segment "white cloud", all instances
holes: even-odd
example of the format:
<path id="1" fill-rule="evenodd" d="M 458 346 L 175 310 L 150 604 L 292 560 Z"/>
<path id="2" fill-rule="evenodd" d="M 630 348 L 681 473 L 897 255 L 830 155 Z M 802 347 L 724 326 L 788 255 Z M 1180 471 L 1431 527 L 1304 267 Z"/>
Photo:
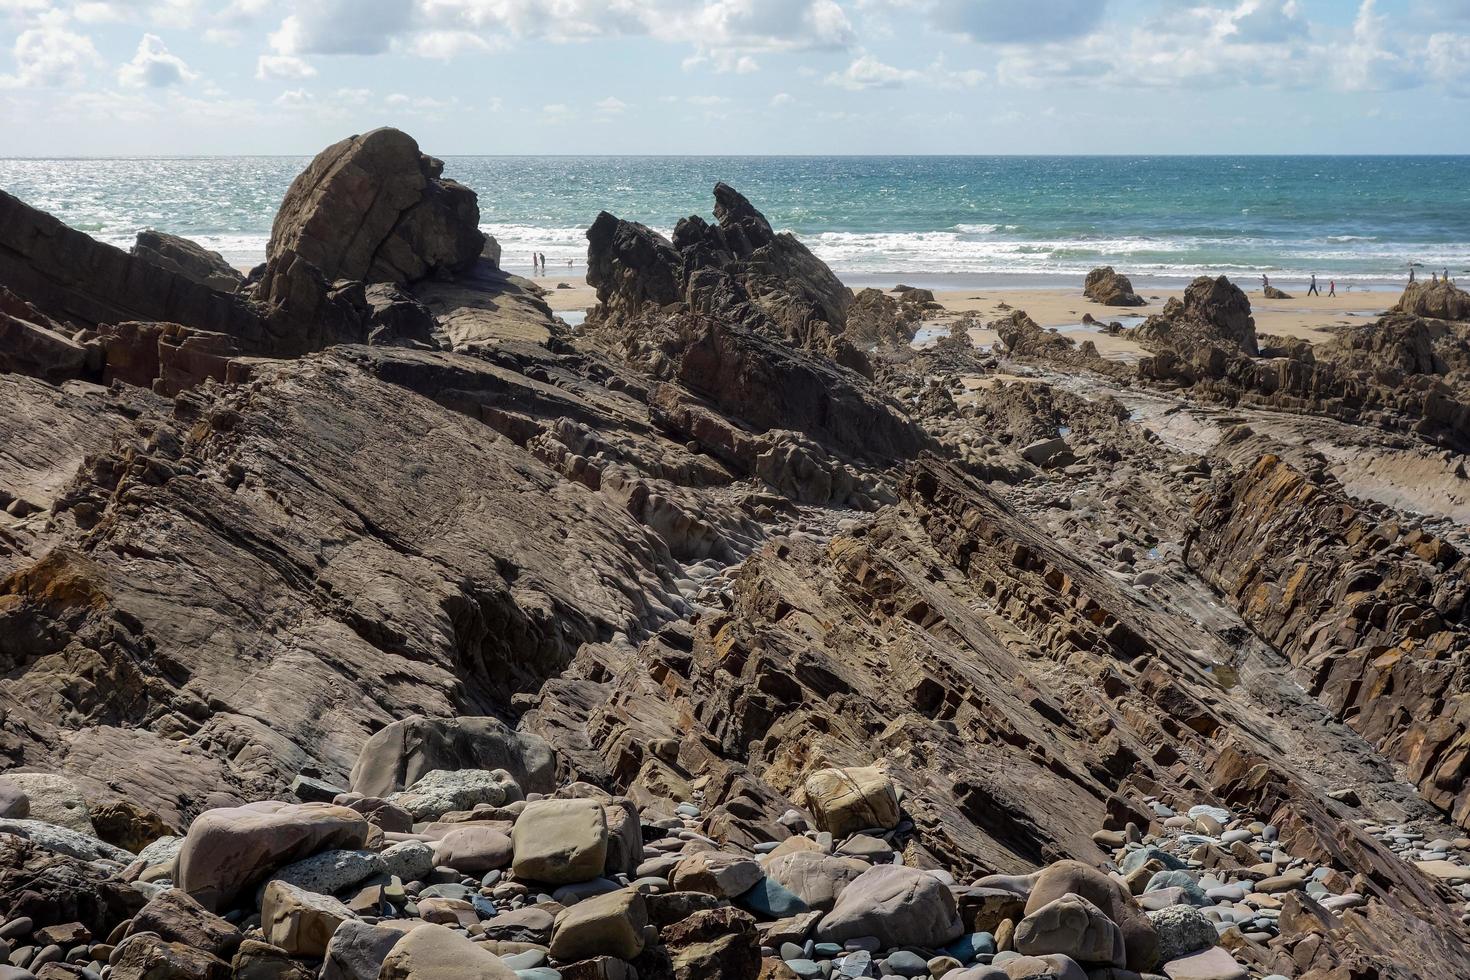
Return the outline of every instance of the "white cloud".
<path id="1" fill-rule="evenodd" d="M 1391 42 L 1385 28 L 1386 18 L 1376 12 L 1375 0 L 1363 0 L 1354 21 L 1350 43 L 1340 50 L 1332 65 L 1339 87 L 1351 91 L 1379 91 L 1408 87 L 1422 80 L 1416 65 Z"/>
<path id="2" fill-rule="evenodd" d="M 375 54 L 399 49 L 427 57 L 448 58 L 497 48 L 515 39 L 570 42 L 634 36 L 693 46 L 694 52 L 683 61 L 686 68 L 705 66 L 719 72 L 750 74 L 761 68 L 757 55 L 772 51 L 843 50 L 856 43 L 856 30 L 838 0 L 417 0 L 317 0 L 297 3 L 269 37 L 273 55 L 298 57 L 325 54 Z"/>
<path id="3" fill-rule="evenodd" d="M 930 9 L 930 16 L 936 27 L 965 35 L 977 41 L 991 43 L 1032 43 L 1079 37 L 1090 33 L 1101 24 L 1108 5 L 1106 0 L 976 0 L 935 0 Z"/>
<path id="4" fill-rule="evenodd" d="M 199 0 L 83 0 L 72 5 L 71 12 L 79 23 L 106 23 L 141 22 L 152 26 L 174 28 L 186 28 L 192 26 L 198 14 Z"/>
<path id="5" fill-rule="evenodd" d="M 844 71 L 830 73 L 825 80 L 825 84 L 855 91 L 880 88 L 896 88 L 921 77 L 921 73 L 915 70 L 901 69 L 882 62 L 870 54 L 864 53 L 853 60 Z"/>
<path id="6" fill-rule="evenodd" d="M 1457 95 L 1470 95 L 1470 36 L 1446 33 L 1437 33 L 1428 39 L 1426 69 L 1431 78 Z"/>
<path id="7" fill-rule="evenodd" d="M 313 66 L 301 58 L 289 55 L 260 55 L 257 60 L 256 78 L 262 80 L 280 80 L 297 81 L 315 76 L 317 72 Z"/>
<path id="8" fill-rule="evenodd" d="M 1302 18 L 1297 0 L 1246 0 L 1229 15 L 1229 35 L 1232 40 L 1261 43 L 1279 43 L 1302 37 L 1308 29 L 1308 25 Z"/>
<path id="9" fill-rule="evenodd" d="M 23 31 L 17 36 L 11 49 L 16 71 L 12 74 L 0 74 L 0 88 L 22 88 L 71 86 L 83 83 L 90 69 L 99 64 L 101 59 L 91 39 L 60 26 L 59 20 Z"/>
<path id="10" fill-rule="evenodd" d="M 193 81 L 199 77 L 181 58 L 170 53 L 161 38 L 152 34 L 145 34 L 140 41 L 133 59 L 118 69 L 118 83 L 128 87 L 162 88 Z"/>
<path id="11" fill-rule="evenodd" d="M 596 107 L 600 112 L 613 115 L 620 114 L 627 109 L 627 104 L 615 97 L 610 96 L 597 102 Z"/>
<path id="12" fill-rule="evenodd" d="M 842 71 L 829 74 L 824 80 L 825 84 L 855 91 L 882 88 L 895 88 L 916 82 L 950 90 L 976 87 L 986 79 L 986 73 L 978 69 L 950 70 L 942 54 L 925 70 L 905 69 L 886 64 L 864 51 Z"/>
<path id="13" fill-rule="evenodd" d="M 770 103 L 771 107 L 781 107 L 795 104 L 796 100 L 793 96 L 786 92 L 782 92 L 772 96 Z"/>
<path id="14" fill-rule="evenodd" d="M 471 32 L 460 30 L 433 30 L 418 33 L 412 36 L 407 44 L 407 49 L 412 53 L 421 57 L 447 61 L 467 53 L 491 50 L 494 45 L 481 36 Z"/>
<path id="15" fill-rule="evenodd" d="M 287 16 L 269 39 L 272 48 L 278 55 L 297 56 L 311 54 L 376 54 L 386 52 L 395 38 L 407 32 L 414 22 L 414 3 L 410 0 L 312 0 L 298 5 L 295 12 Z"/>

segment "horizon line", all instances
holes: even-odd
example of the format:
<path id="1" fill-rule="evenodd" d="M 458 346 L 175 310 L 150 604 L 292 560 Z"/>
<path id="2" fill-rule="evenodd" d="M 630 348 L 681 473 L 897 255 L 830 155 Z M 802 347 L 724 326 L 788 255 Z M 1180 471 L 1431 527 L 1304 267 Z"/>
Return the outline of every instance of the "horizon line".
<path id="1" fill-rule="evenodd" d="M 1249 152 L 1151 153 L 1145 152 L 1111 153 L 840 153 L 546 153 L 527 152 L 511 153 L 432 153 L 427 154 L 442 159 L 464 158 L 625 159 L 667 158 L 672 159 L 961 159 L 1129 159 L 1150 158 L 1183 159 L 1233 158 L 1331 159 L 1338 158 L 1470 158 L 1470 152 L 1295 152 L 1291 153 Z M 0 155 L 2 161 L 237 158 L 275 159 L 318 155 L 322 150 L 311 152 L 245 153 L 133 153 Z"/>

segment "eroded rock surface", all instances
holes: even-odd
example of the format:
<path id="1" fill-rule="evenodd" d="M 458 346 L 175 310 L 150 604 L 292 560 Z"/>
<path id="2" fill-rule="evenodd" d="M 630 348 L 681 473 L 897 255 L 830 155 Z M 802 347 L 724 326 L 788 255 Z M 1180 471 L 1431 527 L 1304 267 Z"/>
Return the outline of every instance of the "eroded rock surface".
<path id="1" fill-rule="evenodd" d="M 380 130 L 329 148 L 287 196 L 264 277 L 245 293 L 215 289 L 143 256 L 117 252 L 1 197 L 0 316 L 24 323 L 0 369 L 0 768 L 44 775 L 1 797 L 0 938 L 45 980 L 110 962 L 114 975 L 282 977 L 508 977 L 992 976 L 995 967 L 1073 977 L 1106 970 L 1277 973 L 1316 980 L 1470 974 L 1465 921 L 1470 868 L 1463 704 L 1467 338 L 1461 325 L 1417 311 L 1392 314 L 1313 346 L 1258 339 L 1243 292 L 1210 278 L 1136 332 L 1153 356 L 1125 365 L 1043 329 L 1019 310 L 997 325 L 1005 350 L 975 349 L 963 323 L 923 352 L 902 342 L 931 301 L 919 290 L 854 297 L 807 249 L 722 183 L 713 222 L 686 218 L 671 239 L 605 213 L 589 229 L 589 277 L 600 298 L 584 332 L 557 323 L 531 285 L 502 274 L 478 230 L 478 202 L 404 135 Z M 45 787 L 66 785 L 84 813 L 61 820 Z"/>

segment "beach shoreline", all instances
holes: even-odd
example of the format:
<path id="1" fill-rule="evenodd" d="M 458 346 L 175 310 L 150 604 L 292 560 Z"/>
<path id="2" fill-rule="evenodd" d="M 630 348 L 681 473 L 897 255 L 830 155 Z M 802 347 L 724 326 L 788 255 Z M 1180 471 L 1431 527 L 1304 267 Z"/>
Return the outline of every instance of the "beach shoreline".
<path id="1" fill-rule="evenodd" d="M 986 325 L 1009 314 L 1013 310 L 1022 310 L 1040 325 L 1080 342 L 1091 339 L 1105 356 L 1135 356 L 1144 352 L 1126 339 L 1109 336 L 1097 326 L 1083 324 L 1085 314 L 1104 325 L 1115 320 L 1132 327 L 1146 317 L 1161 312 L 1170 298 L 1182 297 L 1183 287 L 1168 289 L 1138 288 L 1147 305 L 1135 307 L 1106 306 L 1083 297 L 1080 281 L 1069 287 L 1042 288 L 1010 285 L 993 288 L 934 290 L 935 300 L 943 309 L 924 322 L 934 327 L 967 313 Z M 1351 291 L 1332 297 L 1319 296 L 1305 297 L 1293 291 L 1291 299 L 1266 299 L 1258 288 L 1247 291 L 1258 333 L 1320 343 L 1330 340 L 1336 330 L 1373 321 L 1396 302 L 1399 290 Z M 594 290 L 582 280 L 553 275 L 532 280 L 546 290 L 546 300 L 555 314 L 583 312 L 597 303 Z M 977 344 L 991 344 L 997 339 L 993 331 L 978 328 L 971 333 Z M 843 281 L 856 291 L 869 285 L 891 292 L 898 282 L 858 284 L 847 278 Z M 904 280 L 904 284 L 926 288 L 916 281 Z"/>

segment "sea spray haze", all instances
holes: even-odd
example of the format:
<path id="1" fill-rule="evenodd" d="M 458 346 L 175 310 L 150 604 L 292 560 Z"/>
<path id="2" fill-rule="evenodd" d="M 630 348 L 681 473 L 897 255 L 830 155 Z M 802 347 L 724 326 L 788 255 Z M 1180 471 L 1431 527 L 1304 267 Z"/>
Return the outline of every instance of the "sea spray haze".
<path id="1" fill-rule="evenodd" d="M 601 209 L 635 216 L 667 232 L 679 218 L 701 210 L 711 185 L 725 179 L 758 200 L 777 227 L 794 231 L 840 274 L 855 280 L 867 276 L 998 277 L 1019 282 L 1082 275 L 1098 264 L 1114 264 L 1139 276 L 1181 280 L 1202 272 L 1294 278 L 1313 273 L 1350 282 L 1381 282 L 1406 276 L 1409 261 L 1458 273 L 1470 266 L 1470 157 L 1382 156 L 1340 157 L 973 157 L 460 157 L 447 158 L 446 172 L 480 191 L 485 228 L 500 240 L 508 269 L 529 268 L 531 251 L 545 252 L 550 272 L 583 275 L 586 228 Z M 192 237 L 244 267 L 261 260 L 275 209 L 304 157 L 204 157 L 153 159 L 0 159 L 0 186 L 107 241 L 127 247 L 138 229 L 151 226 Z"/>

